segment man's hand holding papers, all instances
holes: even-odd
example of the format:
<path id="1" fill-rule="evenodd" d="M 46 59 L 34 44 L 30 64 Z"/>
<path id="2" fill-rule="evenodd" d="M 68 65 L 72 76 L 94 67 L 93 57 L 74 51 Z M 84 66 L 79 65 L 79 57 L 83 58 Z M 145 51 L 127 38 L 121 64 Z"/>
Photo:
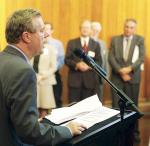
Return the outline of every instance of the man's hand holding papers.
<path id="1" fill-rule="evenodd" d="M 69 122 L 63 126 L 67 126 L 65 127 L 69 128 L 70 132 L 71 132 L 72 136 L 74 136 L 82 134 L 82 132 L 86 129 L 88 128 L 84 125 L 84 124 L 76 122 L 70 121 L 72 122 Z"/>

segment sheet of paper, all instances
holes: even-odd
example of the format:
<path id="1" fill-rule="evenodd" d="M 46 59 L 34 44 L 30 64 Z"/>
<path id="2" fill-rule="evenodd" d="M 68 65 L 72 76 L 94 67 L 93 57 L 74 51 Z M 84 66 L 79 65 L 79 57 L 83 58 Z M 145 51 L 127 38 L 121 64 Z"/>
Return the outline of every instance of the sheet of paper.
<path id="1" fill-rule="evenodd" d="M 76 104 L 69 107 L 65 107 L 52 110 L 51 114 L 47 116 L 46 117 L 46 118 L 55 123 L 58 124 L 62 123 L 69 120 L 73 119 L 90 112 L 96 109 L 97 108 L 103 107 L 102 106 L 102 104 L 99 99 L 97 95 L 93 95 L 95 96 L 92 96 L 81 101 Z"/>
<path id="2" fill-rule="evenodd" d="M 132 63 L 134 63 L 138 60 L 139 56 L 139 47 L 136 45 L 134 49 L 132 60 Z"/>
<path id="3" fill-rule="evenodd" d="M 49 115 L 45 117 L 51 121 L 56 124 L 60 124 L 71 120 L 75 121 L 79 123 L 83 123 L 88 128 L 94 125 L 95 124 L 105 120 L 118 114 L 120 112 L 117 110 L 112 109 L 102 106 L 102 104 L 99 99 L 97 95 L 95 95 L 81 101 L 76 104 L 69 107 L 65 107 L 52 110 L 52 113 Z"/>
<path id="4" fill-rule="evenodd" d="M 71 121 L 73 121 L 84 124 L 87 128 L 89 128 L 97 123 L 101 122 L 114 116 L 120 113 L 120 111 L 112 109 L 105 107 L 100 107 L 102 108 L 97 108 L 97 109 L 91 112 L 89 112 L 89 113 L 79 117 L 73 120 Z M 66 122 L 64 125 L 63 123 L 63 126 L 67 124 Z"/>
<path id="5" fill-rule="evenodd" d="M 79 123 L 85 124 L 84 125 L 88 128 L 89 128 L 95 124 L 101 122 L 114 116 L 120 113 L 118 110 L 109 109 L 109 108 L 104 107 L 100 109 L 96 109 L 95 111 L 89 113 L 74 120 L 75 121 Z"/>

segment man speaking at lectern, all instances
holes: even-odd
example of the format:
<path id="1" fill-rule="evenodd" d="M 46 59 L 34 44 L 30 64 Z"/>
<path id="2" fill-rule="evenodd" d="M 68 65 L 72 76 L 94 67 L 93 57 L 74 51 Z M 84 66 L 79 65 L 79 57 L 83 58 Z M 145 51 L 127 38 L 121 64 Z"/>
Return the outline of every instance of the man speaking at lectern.
<path id="1" fill-rule="evenodd" d="M 79 123 L 75 123 L 71 122 L 66 126 L 53 126 L 48 123 L 44 123 L 44 121 L 39 122 L 38 117 L 36 90 L 36 76 L 34 71 L 29 62 L 30 59 L 36 55 L 42 52 L 43 45 L 43 41 L 47 36 L 47 35 L 44 29 L 44 23 L 40 13 L 33 9 L 25 9 L 14 12 L 7 22 L 6 29 L 6 39 L 8 44 L 4 50 L 4 51 L 0 53 L 0 146 L 35 146 L 43 145 L 44 146 L 50 146 L 55 145 L 71 138 L 72 136 L 81 134 L 85 127 Z"/>

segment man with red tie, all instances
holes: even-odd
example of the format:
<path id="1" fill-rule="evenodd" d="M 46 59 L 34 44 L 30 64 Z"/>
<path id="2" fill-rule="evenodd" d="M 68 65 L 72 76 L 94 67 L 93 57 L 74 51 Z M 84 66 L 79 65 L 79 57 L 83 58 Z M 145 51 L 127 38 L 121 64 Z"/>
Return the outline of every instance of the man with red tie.
<path id="1" fill-rule="evenodd" d="M 99 83 L 99 78 L 95 72 L 81 59 L 79 58 L 73 53 L 74 49 L 79 48 L 83 49 L 84 52 L 91 57 L 92 57 L 97 64 L 101 65 L 102 63 L 100 51 L 100 47 L 98 43 L 91 38 L 90 39 L 91 29 L 91 22 L 87 20 L 82 22 L 80 28 L 81 36 L 77 38 L 70 40 L 67 45 L 67 51 L 66 55 L 65 60 L 66 65 L 69 67 L 68 80 L 68 86 L 69 98 L 69 102 L 77 102 L 83 99 L 93 95 L 97 93 L 98 94 L 99 93 L 98 89 Z"/>

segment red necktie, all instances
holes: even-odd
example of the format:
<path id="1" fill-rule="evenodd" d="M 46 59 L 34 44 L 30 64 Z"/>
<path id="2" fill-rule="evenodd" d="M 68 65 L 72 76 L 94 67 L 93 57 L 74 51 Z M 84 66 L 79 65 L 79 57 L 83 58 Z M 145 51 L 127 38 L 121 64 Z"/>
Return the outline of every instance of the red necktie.
<path id="1" fill-rule="evenodd" d="M 86 41 L 84 39 L 84 42 L 83 49 L 86 54 L 88 50 L 88 47 Z"/>

